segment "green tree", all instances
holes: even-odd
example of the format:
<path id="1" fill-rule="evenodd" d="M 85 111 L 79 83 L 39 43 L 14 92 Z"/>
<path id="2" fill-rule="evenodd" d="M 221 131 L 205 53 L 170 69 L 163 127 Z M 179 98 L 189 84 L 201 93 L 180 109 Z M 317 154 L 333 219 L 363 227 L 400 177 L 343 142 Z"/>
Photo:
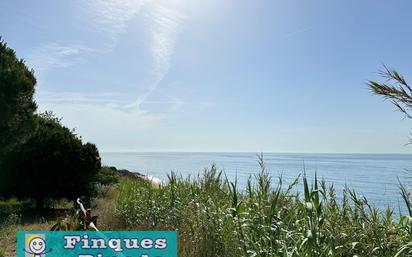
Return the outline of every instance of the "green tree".
<path id="1" fill-rule="evenodd" d="M 83 144 L 80 138 L 72 131 L 60 124 L 60 120 L 48 113 L 36 116 L 38 124 L 38 128 L 29 140 L 12 153 L 12 157 L 7 161 L 10 163 L 7 177 L 9 181 L 7 190 L 2 192 L 8 196 L 15 196 L 23 198 L 32 198 L 36 200 L 38 207 L 44 207 L 44 201 L 47 199 L 53 199 L 66 198 L 70 200 L 74 200 L 80 196 L 90 196 L 93 192 L 93 182 L 98 172 L 101 168 L 101 163 L 98 151 L 95 145 L 89 143 Z"/>
<path id="2" fill-rule="evenodd" d="M 37 107 L 33 99 L 34 89 L 36 81 L 33 71 L 28 69 L 23 60 L 18 59 L 14 51 L 8 47 L 0 37 L 0 196 L 15 196 L 25 198 L 33 198 L 37 200 L 38 207 L 43 207 L 44 200 L 63 197 L 73 200 L 82 195 L 87 196 L 93 192 L 93 182 L 101 166 L 99 154 L 95 145 L 89 143 L 83 144 L 81 140 L 74 132 L 61 125 L 60 121 L 49 113 L 39 115 L 34 113 Z"/>
<path id="3" fill-rule="evenodd" d="M 16 57 L 15 51 L 8 47 L 4 41 L 0 37 L 0 173 L 1 171 L 1 162 L 7 152 L 15 146 L 25 142 L 29 137 L 31 133 L 35 128 L 34 112 L 36 109 L 36 105 L 33 99 L 34 89 L 36 82 L 33 71 L 28 69 L 23 60 Z"/>

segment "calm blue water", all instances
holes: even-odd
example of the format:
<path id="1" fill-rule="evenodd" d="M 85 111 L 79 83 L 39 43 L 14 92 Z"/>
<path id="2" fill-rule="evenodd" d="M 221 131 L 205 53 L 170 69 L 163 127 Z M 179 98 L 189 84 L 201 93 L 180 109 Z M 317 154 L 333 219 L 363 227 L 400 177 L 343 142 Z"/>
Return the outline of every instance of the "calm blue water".
<path id="1" fill-rule="evenodd" d="M 397 177 L 408 183 L 410 179 L 405 169 L 412 168 L 412 155 L 404 154 L 299 154 L 265 153 L 264 157 L 267 169 L 275 179 L 281 174 L 286 181 L 291 181 L 305 170 L 309 178 L 313 178 L 315 173 L 334 185 L 338 194 L 341 193 L 345 184 L 380 207 L 390 206 L 396 209 L 400 206 L 404 209 L 399 192 Z M 240 188 L 244 188 L 247 178 L 260 170 L 255 153 L 162 153 L 158 152 L 140 153 L 101 153 L 103 164 L 110 165 L 150 175 L 164 180 L 170 171 L 175 171 L 185 176 L 195 176 L 204 169 L 215 163 L 219 169 L 224 170 L 229 179 L 238 178 L 238 184 Z"/>

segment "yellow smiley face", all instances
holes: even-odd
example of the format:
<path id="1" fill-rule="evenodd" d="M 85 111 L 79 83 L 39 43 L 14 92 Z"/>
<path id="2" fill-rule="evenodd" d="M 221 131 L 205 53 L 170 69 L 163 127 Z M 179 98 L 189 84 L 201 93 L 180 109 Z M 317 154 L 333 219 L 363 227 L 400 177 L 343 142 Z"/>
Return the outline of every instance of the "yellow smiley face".
<path id="1" fill-rule="evenodd" d="M 45 240 L 39 237 L 34 237 L 30 239 L 29 244 L 29 249 L 32 253 L 36 254 L 40 254 L 44 253 L 44 252 L 46 248 L 46 244 Z"/>

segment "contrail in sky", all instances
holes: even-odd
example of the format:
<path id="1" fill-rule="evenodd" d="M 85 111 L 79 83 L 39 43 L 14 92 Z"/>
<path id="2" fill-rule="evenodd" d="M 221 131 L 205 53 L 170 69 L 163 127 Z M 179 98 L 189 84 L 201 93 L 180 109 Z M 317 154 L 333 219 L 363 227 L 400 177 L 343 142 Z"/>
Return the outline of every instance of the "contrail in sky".
<path id="1" fill-rule="evenodd" d="M 141 111 L 141 106 L 145 101 L 157 88 L 159 84 L 169 71 L 171 58 L 173 54 L 180 27 L 184 19 L 184 18 L 177 10 L 173 10 L 159 3 L 152 3 L 147 14 L 147 18 L 149 23 L 149 31 L 151 38 L 150 40 L 151 52 L 153 60 L 153 67 L 151 72 L 151 76 L 149 80 L 149 86 L 147 91 L 138 97 L 133 105 Z"/>

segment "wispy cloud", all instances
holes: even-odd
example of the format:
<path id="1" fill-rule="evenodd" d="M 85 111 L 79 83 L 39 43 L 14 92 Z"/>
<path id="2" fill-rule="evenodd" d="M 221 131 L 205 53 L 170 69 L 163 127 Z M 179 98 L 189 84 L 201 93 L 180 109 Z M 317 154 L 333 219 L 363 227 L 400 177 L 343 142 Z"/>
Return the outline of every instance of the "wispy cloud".
<path id="1" fill-rule="evenodd" d="M 148 12 L 146 15 L 151 43 L 150 42 L 151 49 L 150 49 L 153 60 L 153 65 L 147 91 L 136 98 L 134 105 L 138 110 L 142 110 L 142 105 L 147 99 L 158 87 L 163 78 L 168 74 L 170 67 L 170 63 L 181 26 L 184 20 L 184 16 L 176 9 L 172 9 L 163 4 L 155 2 L 152 2 L 148 8 Z"/>
<path id="2" fill-rule="evenodd" d="M 92 19 L 91 24 L 95 27 L 96 31 L 102 31 L 108 37 L 99 45 L 86 46 L 86 43 L 76 44 L 63 44 L 56 42 L 50 42 L 40 47 L 34 49 L 27 58 L 27 62 L 37 71 L 41 73 L 54 68 L 63 68 L 87 62 L 88 58 L 93 54 L 99 54 L 112 51 L 118 40 L 119 35 L 125 32 L 127 26 L 127 22 L 138 14 L 145 1 L 143 0 L 79 0 L 79 8 L 87 7 Z M 76 38 L 75 41 L 83 42 L 82 38 Z"/>
<path id="3" fill-rule="evenodd" d="M 88 119 L 76 120 L 79 113 L 93 113 L 93 117 L 101 117 L 103 121 L 109 116 L 113 123 L 121 123 L 128 119 L 130 126 L 145 124 L 155 124 L 181 109 L 185 102 L 173 93 L 158 87 L 170 70 L 171 62 L 178 36 L 184 22 L 185 18 L 181 10 L 182 2 L 170 6 L 170 1 L 120 0 L 77 0 L 80 4 L 90 15 L 92 25 L 95 29 L 95 33 L 100 33 L 104 34 L 104 39 L 99 45 L 88 43 L 80 38 L 73 39 L 83 44 L 76 44 L 72 45 L 55 43 L 49 43 L 33 51 L 28 58 L 29 64 L 37 71 L 42 73 L 55 68 L 63 68 L 87 62 L 89 58 L 95 55 L 109 52 L 114 50 L 120 36 L 127 31 L 128 26 L 137 26 L 136 20 L 144 23 L 142 39 L 147 40 L 146 45 L 150 54 L 152 64 L 146 81 L 145 88 L 139 88 L 139 95 L 122 94 L 114 92 L 86 93 L 82 92 L 53 92 L 39 91 L 37 97 L 41 110 L 53 109 L 59 115 L 63 115 L 69 126 L 75 126 L 77 120 L 84 127 L 92 129 L 97 121 L 92 122 Z M 106 123 L 101 121 L 101 126 L 110 127 L 110 122 Z"/>
<path id="4" fill-rule="evenodd" d="M 144 112 L 142 105 L 147 99 L 158 87 L 163 78 L 168 74 L 170 67 L 170 63 L 181 26 L 185 18 L 181 11 L 183 1 L 174 1 L 173 5 L 170 5 L 170 1 L 124 0 L 93 0 L 85 2 L 93 13 L 94 24 L 98 30 L 104 31 L 109 37 L 108 41 L 103 51 L 110 51 L 117 42 L 120 35 L 126 31 L 127 26 L 131 26 L 135 25 L 131 20 L 138 15 L 142 15 L 145 21 L 145 25 L 144 29 L 149 35 L 148 44 L 152 59 L 152 68 L 150 73 L 150 77 L 146 79 L 147 83 L 147 88 L 144 93 L 137 96 L 135 100 L 130 104 L 126 105 L 127 108 L 137 108 L 139 111 Z"/>
<path id="5" fill-rule="evenodd" d="M 34 49 L 31 54 L 27 58 L 28 65 L 34 68 L 38 72 L 43 72 L 53 68 L 63 68 L 85 62 L 87 59 L 87 55 L 91 54 L 94 50 L 85 46 L 80 44 L 74 45 L 63 45 L 56 43 L 50 43 L 41 47 Z"/>
<path id="6" fill-rule="evenodd" d="M 294 31 L 290 32 L 284 35 L 279 38 L 281 40 L 285 40 L 293 37 L 298 36 L 306 32 L 313 30 L 313 27 L 307 27 Z"/>
<path id="7" fill-rule="evenodd" d="M 120 35 L 125 32 L 128 25 L 128 22 L 139 14 L 146 1 L 147 0 L 81 0 L 82 5 L 88 9 L 92 19 L 92 23 L 96 30 L 104 32 L 108 37 L 107 42 L 104 43 L 103 48 L 100 48 L 100 51 L 111 51 L 116 44 Z"/>
<path id="8" fill-rule="evenodd" d="M 36 96 L 36 100 L 41 102 L 43 104 L 52 105 L 64 105 L 68 104 L 77 105 L 88 105 L 86 104 L 101 106 L 106 106 L 114 108 L 119 110 L 130 111 L 134 111 L 129 108 L 126 108 L 124 104 L 126 102 L 130 102 L 131 98 L 129 94 L 113 92 L 80 93 L 78 92 L 60 92 L 40 91 Z M 178 110 L 185 103 L 177 97 L 164 95 L 164 97 L 147 101 L 145 103 L 149 105 L 159 105 L 163 108 L 161 109 L 171 112 Z M 140 114 L 147 114 L 147 112 L 140 112 Z"/>
<path id="9" fill-rule="evenodd" d="M 157 127 L 164 122 L 165 118 L 163 113 L 155 114 L 145 114 L 139 113 L 135 110 L 127 111 L 117 108 L 118 106 L 103 102 L 96 103 L 82 100 L 77 102 L 51 102 L 43 101 L 39 107 L 40 111 L 51 110 L 59 117 L 63 118 L 62 123 L 71 129 L 75 129 L 82 137 L 86 141 L 97 143 L 99 147 L 103 147 L 109 149 L 115 149 L 126 145 L 132 148 L 139 148 L 142 138 L 142 134 L 147 133 Z"/>
<path id="10" fill-rule="evenodd" d="M 153 111 L 142 111 L 135 108 L 125 108 L 124 103 L 130 100 L 130 95 L 114 92 L 91 93 L 69 92 L 53 92 L 41 91 L 36 96 L 36 100 L 39 104 L 39 111 L 52 110 L 58 117 L 62 117 L 62 123 L 70 129 L 74 129 L 85 140 L 98 144 L 99 148 L 108 149 L 142 149 L 142 146 L 150 146 L 154 141 L 159 140 L 143 135 L 152 135 L 163 132 L 165 126 L 167 127 L 175 116 L 182 114 L 182 105 L 187 105 L 199 112 L 207 108 L 213 107 L 214 103 L 201 101 L 192 98 L 191 102 L 184 102 L 178 98 L 165 95 L 159 98 L 162 93 L 160 90 L 157 98 L 153 97 L 145 102 L 145 107 Z"/>

